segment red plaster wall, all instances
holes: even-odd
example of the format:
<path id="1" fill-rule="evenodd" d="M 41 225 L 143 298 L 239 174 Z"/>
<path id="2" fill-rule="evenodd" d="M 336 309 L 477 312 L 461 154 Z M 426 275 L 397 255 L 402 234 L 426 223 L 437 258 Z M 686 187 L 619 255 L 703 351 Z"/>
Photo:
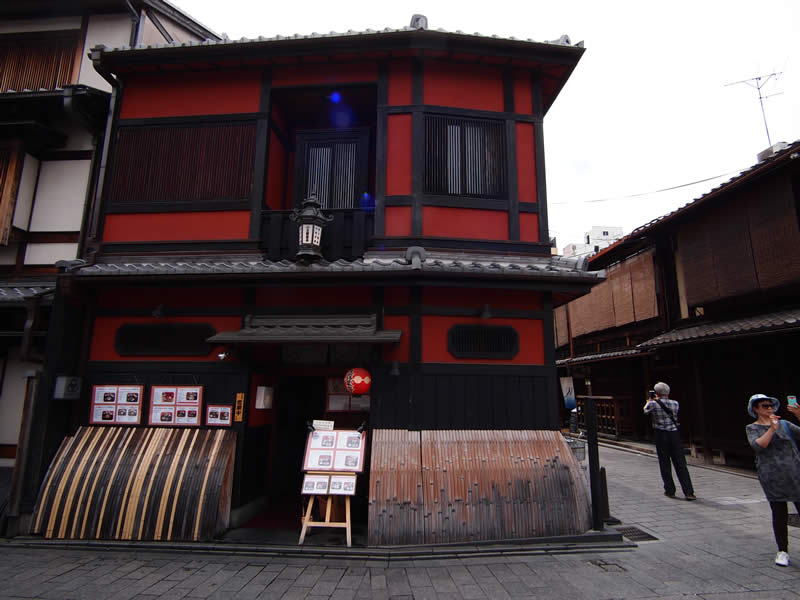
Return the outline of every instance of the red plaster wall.
<path id="1" fill-rule="evenodd" d="M 516 155 L 518 179 L 518 197 L 520 202 L 537 202 L 536 189 L 536 182 L 534 136 L 533 124 L 529 123 L 516 123 Z"/>
<path id="2" fill-rule="evenodd" d="M 519 217 L 520 223 L 520 241 L 525 242 L 541 242 L 539 234 L 539 219 L 538 214 L 532 213 L 520 213 Z"/>
<path id="3" fill-rule="evenodd" d="M 409 195 L 412 191 L 412 118 L 410 114 L 401 114 L 397 115 L 388 115 L 387 121 L 386 195 Z"/>
<path id="4" fill-rule="evenodd" d="M 502 70 L 498 67 L 430 60 L 424 62 L 423 86 L 424 104 L 455 107 L 501 112 L 504 108 Z"/>
<path id="5" fill-rule="evenodd" d="M 435 316 L 422 316 L 422 335 L 423 339 L 422 358 L 423 363 L 470 363 L 493 364 L 544 364 L 544 352 L 543 325 L 541 320 L 489 319 Z M 499 325 L 509 325 L 515 328 L 519 336 L 520 349 L 517 355 L 511 360 L 468 359 L 459 359 L 452 356 L 447 347 L 447 334 L 450 327 L 456 324 Z"/>
<path id="6" fill-rule="evenodd" d="M 393 61 L 389 64 L 388 75 L 388 105 L 409 105 L 413 103 L 412 84 L 412 66 L 411 61 Z"/>
<path id="7" fill-rule="evenodd" d="M 97 304 L 98 308 L 145 308 L 154 309 L 161 304 L 165 304 L 168 312 L 170 307 L 220 307 L 241 306 L 243 302 L 242 288 L 206 288 L 193 286 L 170 288 L 166 287 L 150 288 L 139 287 L 135 288 L 128 287 L 99 290 Z"/>
<path id="8" fill-rule="evenodd" d="M 508 216 L 506 212 L 480 210 L 447 208 L 425 206 L 423 210 L 423 235 L 433 237 L 446 237 L 493 240 L 508 240 Z"/>
<path id="9" fill-rule="evenodd" d="M 282 143 L 278 137 L 274 132 L 270 132 L 270 137 L 266 197 L 266 206 L 271 209 L 279 211 L 282 207 L 285 194 L 286 152 Z"/>
<path id="10" fill-rule="evenodd" d="M 115 335 L 120 326 L 127 323 L 209 323 L 219 331 L 238 331 L 242 325 L 241 317 L 221 317 L 217 316 L 201 317 L 166 317 L 158 320 L 152 317 L 108 317 L 100 316 L 95 318 L 90 349 L 90 361 L 156 361 L 160 362 L 191 361 L 203 362 L 212 361 L 218 361 L 216 354 L 222 346 L 214 347 L 206 357 L 190 356 L 152 356 L 148 357 L 136 356 L 120 356 L 116 351 L 114 344 Z"/>
<path id="11" fill-rule="evenodd" d="M 249 233 L 250 211 L 215 211 L 213 212 L 195 212 L 139 214 L 114 214 L 106 216 L 103 234 L 103 241 L 108 242 L 222 240 L 248 239 Z"/>
<path id="12" fill-rule="evenodd" d="M 408 316 L 385 316 L 383 330 L 402 330 L 403 332 L 398 344 L 386 344 L 384 347 L 384 358 L 387 362 L 391 361 L 408 362 L 410 354 L 410 320 Z"/>
<path id="13" fill-rule="evenodd" d="M 126 75 L 120 115 L 122 119 L 258 112 L 261 84 L 261 70 L 232 70 L 230 71 L 200 72 L 181 72 L 136 74 Z M 209 80 L 213 76 L 214 85 L 209 85 Z"/>
<path id="14" fill-rule="evenodd" d="M 366 306 L 372 304 L 372 292 L 370 288 L 362 287 L 265 287 L 257 289 L 256 295 L 256 304 L 260 306 L 304 306 L 314 308 L 322 306 Z M 312 315 L 317 310 L 308 310 Z"/>
<path id="15" fill-rule="evenodd" d="M 412 211 L 411 207 L 387 207 L 385 210 L 385 236 L 410 236 L 412 231 L 411 224 L 411 215 Z"/>
<path id="16" fill-rule="evenodd" d="M 522 70 L 515 70 L 513 74 L 514 86 L 514 113 L 532 114 L 532 96 L 530 72 Z"/>
<path id="17" fill-rule="evenodd" d="M 491 308 L 500 308 L 510 310 L 542 310 L 543 306 L 541 294 L 537 292 L 518 290 L 490 289 L 459 288 L 454 287 L 428 287 L 423 289 L 422 301 L 424 305 L 432 306 L 463 307 L 474 307 L 477 315 L 484 304 L 489 304 Z"/>
<path id="18" fill-rule="evenodd" d="M 292 66 L 277 66 L 272 69 L 272 87 L 289 87 L 301 85 L 318 85 L 357 82 L 372 82 L 377 81 L 377 63 L 344 63 L 340 64 L 312 64 Z"/>

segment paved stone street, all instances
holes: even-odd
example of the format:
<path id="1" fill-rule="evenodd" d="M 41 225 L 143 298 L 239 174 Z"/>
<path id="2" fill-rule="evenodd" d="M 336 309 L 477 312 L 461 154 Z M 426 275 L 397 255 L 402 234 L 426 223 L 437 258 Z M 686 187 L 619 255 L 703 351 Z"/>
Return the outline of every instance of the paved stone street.
<path id="1" fill-rule="evenodd" d="M 689 466 L 699 500 L 693 503 L 664 497 L 655 457 L 603 446 L 600 452 L 601 464 L 607 468 L 611 513 L 622 521 L 621 527 L 635 527 L 658 538 L 623 551 L 441 560 L 427 560 L 384 563 L 359 560 L 251 557 L 124 551 L 0 547 L 0 598 L 97 599 L 207 599 L 328 598 L 332 600 L 359 598 L 436 600 L 513 598 L 587 600 L 698 598 L 708 600 L 776 600 L 800 598 L 800 530 L 790 527 L 790 551 L 796 547 L 795 564 L 785 569 L 773 565 L 775 547 L 771 531 L 769 507 L 755 478 L 714 469 Z"/>

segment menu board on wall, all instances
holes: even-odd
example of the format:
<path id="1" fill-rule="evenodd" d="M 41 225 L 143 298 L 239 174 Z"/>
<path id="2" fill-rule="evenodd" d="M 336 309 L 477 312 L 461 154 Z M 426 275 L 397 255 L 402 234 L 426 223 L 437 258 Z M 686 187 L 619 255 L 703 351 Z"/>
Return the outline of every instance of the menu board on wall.
<path id="1" fill-rule="evenodd" d="M 203 386 L 154 386 L 151 389 L 151 400 L 149 420 L 149 425 L 176 426 L 200 426 L 201 420 Z"/>
<path id="2" fill-rule="evenodd" d="M 207 405 L 206 412 L 206 425 L 211 426 L 226 426 L 230 427 L 232 424 L 232 413 L 233 407 L 226 405 Z"/>
<path id="3" fill-rule="evenodd" d="M 314 431 L 309 433 L 304 461 L 303 471 L 339 471 L 362 472 L 363 468 L 366 433 L 348 430 Z"/>
<path id="4" fill-rule="evenodd" d="M 347 391 L 342 377 L 328 377 L 327 382 L 326 407 L 326 412 L 369 412 L 370 408 L 370 396 L 366 394 L 359 396 L 352 395 Z"/>
<path id="5" fill-rule="evenodd" d="M 112 424 L 135 425 L 141 422 L 143 386 L 133 386 L 95 385 L 92 389 L 92 402 L 90 411 L 90 424 Z"/>

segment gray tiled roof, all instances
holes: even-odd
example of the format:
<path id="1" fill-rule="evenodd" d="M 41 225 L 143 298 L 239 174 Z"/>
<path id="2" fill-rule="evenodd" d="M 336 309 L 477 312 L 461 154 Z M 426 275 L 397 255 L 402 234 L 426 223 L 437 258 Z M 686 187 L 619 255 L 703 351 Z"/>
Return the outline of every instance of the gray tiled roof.
<path id="1" fill-rule="evenodd" d="M 248 256 L 120 258 L 107 262 L 84 266 L 78 265 L 71 270 L 79 277 L 140 276 L 244 275 L 271 274 L 277 275 L 312 274 L 406 273 L 420 272 L 433 274 L 491 276 L 540 279 L 556 279 L 592 283 L 601 281 L 605 275 L 603 271 L 590 272 L 585 270 L 585 263 L 571 262 L 562 258 L 546 257 L 494 256 L 471 256 L 460 253 L 440 253 L 430 252 L 417 264 L 413 264 L 404 257 L 389 253 L 374 253 L 355 260 L 323 261 L 307 264 L 287 260 L 275 261 L 264 260 L 252 255 Z"/>
<path id="2" fill-rule="evenodd" d="M 0 303 L 19 303 L 23 302 L 27 299 L 51 291 L 55 289 L 55 281 L 19 282 L 0 282 Z"/>
<path id="3" fill-rule="evenodd" d="M 245 327 L 237 331 L 220 332 L 206 341 L 213 343 L 252 343 L 275 342 L 301 342 L 305 341 L 322 342 L 398 342 L 402 334 L 401 330 L 390 330 L 378 331 L 375 314 L 338 316 L 326 315 L 306 315 L 246 316 Z"/>
<path id="4" fill-rule="evenodd" d="M 550 41 L 536 41 L 530 38 L 524 39 L 494 35 L 485 35 L 478 32 L 468 33 L 460 30 L 450 31 L 441 28 L 435 29 L 428 29 L 407 26 L 399 28 L 369 29 L 360 31 L 350 30 L 342 32 L 332 31 L 324 33 L 313 32 L 309 34 L 278 35 L 270 37 L 259 36 L 255 38 L 244 37 L 237 39 L 232 39 L 174 42 L 161 44 L 143 45 L 132 47 L 124 45 L 110 49 L 106 48 L 103 52 L 121 52 L 133 50 L 141 50 L 180 47 L 227 46 L 314 39 L 379 36 L 387 34 L 420 31 L 430 31 L 443 34 L 462 36 L 466 38 L 491 39 L 534 44 L 541 44 L 582 48 L 584 44 L 580 41 L 573 45 L 568 35 L 562 35 L 559 39 Z"/>
<path id="5" fill-rule="evenodd" d="M 632 348 L 632 349 L 587 355 L 562 359 L 556 361 L 556 366 L 564 366 L 578 363 L 591 362 L 621 358 L 626 358 L 648 354 L 650 353 L 637 348 Z"/>
<path id="6" fill-rule="evenodd" d="M 800 329 L 800 308 L 772 313 L 754 316 L 727 321 L 709 323 L 670 331 L 655 337 L 636 346 L 644 349 L 674 345 L 688 344 L 727 338 L 754 335 L 761 333 Z"/>

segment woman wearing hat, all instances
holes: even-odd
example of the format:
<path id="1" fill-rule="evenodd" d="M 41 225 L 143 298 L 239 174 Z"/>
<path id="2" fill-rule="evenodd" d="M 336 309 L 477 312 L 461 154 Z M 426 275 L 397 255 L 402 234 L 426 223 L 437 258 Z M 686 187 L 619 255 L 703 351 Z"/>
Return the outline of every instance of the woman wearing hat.
<path id="1" fill-rule="evenodd" d="M 787 502 L 793 502 L 800 513 L 800 454 L 795 439 L 800 439 L 800 427 L 787 421 L 783 421 L 775 414 L 780 406 L 778 399 L 761 394 L 756 394 L 750 397 L 748 404 L 748 413 L 757 420 L 746 426 L 748 441 L 755 452 L 758 477 L 771 508 L 774 533 L 778 548 L 775 563 L 780 566 L 789 566 L 788 548 L 788 513 Z M 790 404 L 787 409 L 796 417 L 800 417 L 800 407 Z"/>

